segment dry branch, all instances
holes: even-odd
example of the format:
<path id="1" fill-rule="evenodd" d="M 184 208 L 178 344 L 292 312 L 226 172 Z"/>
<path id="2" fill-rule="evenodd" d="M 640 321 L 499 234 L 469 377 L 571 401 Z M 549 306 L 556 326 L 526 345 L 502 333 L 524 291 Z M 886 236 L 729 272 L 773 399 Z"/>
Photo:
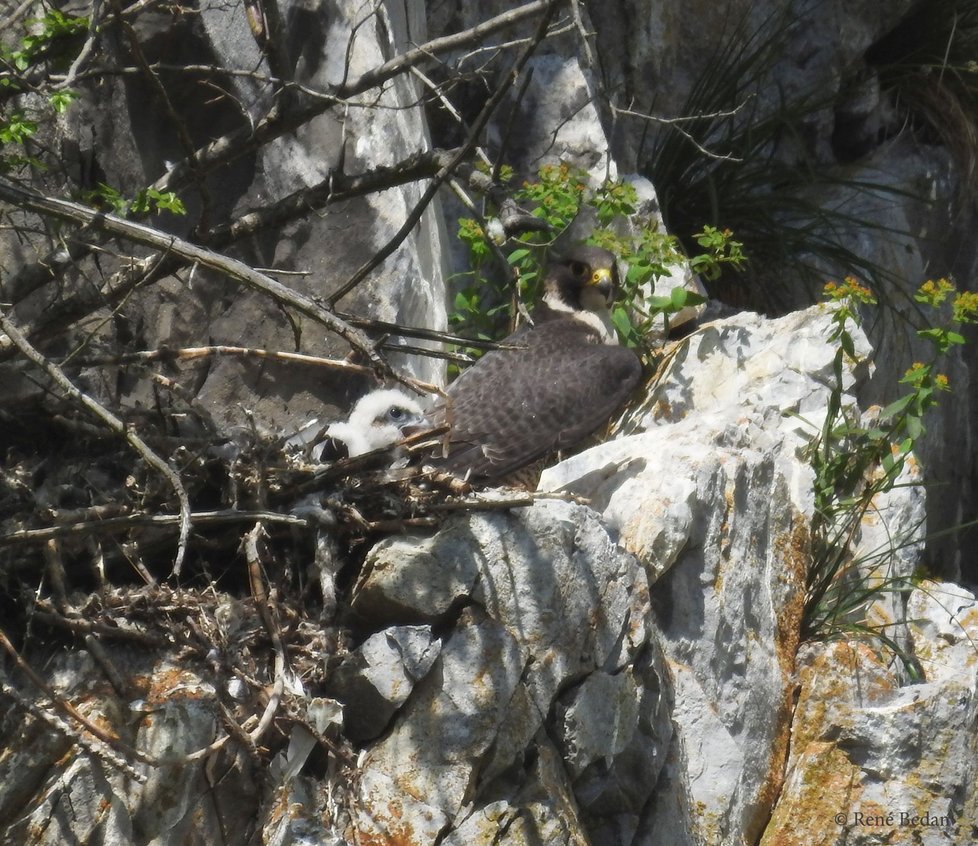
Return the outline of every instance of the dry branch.
<path id="1" fill-rule="evenodd" d="M 174 577 L 179 576 L 189 537 L 191 508 L 188 495 L 179 476 L 167 462 L 159 456 L 133 431 L 120 419 L 103 406 L 77 388 L 68 378 L 59 367 L 48 360 L 32 346 L 14 323 L 0 310 L 0 328 L 8 336 L 15 347 L 28 359 L 47 374 L 63 393 L 101 421 L 112 431 L 122 436 L 143 459 L 148 464 L 159 472 L 173 488 L 178 500 L 180 511 L 178 544 L 173 566 Z"/>
<path id="2" fill-rule="evenodd" d="M 250 585 L 255 604 L 273 646 L 274 654 L 274 681 L 269 700 L 256 728 L 250 732 L 251 742 L 256 744 L 272 724 L 284 691 L 286 660 L 285 648 L 282 641 L 281 632 L 273 614 L 273 610 L 261 574 L 261 547 L 267 537 L 261 521 L 257 521 L 252 530 L 245 535 L 243 542 L 243 548 L 247 562 Z"/>
<path id="3" fill-rule="evenodd" d="M 178 348 L 162 347 L 158 349 L 80 359 L 74 359 L 73 364 L 80 367 L 95 366 L 116 366 L 136 363 L 190 361 L 204 358 L 225 356 L 230 357 L 257 358 L 288 363 L 294 363 L 360 375 L 373 375 L 373 369 L 344 360 L 329 359 L 305 354 L 225 345 L 209 345 L 205 346 Z"/>
<path id="4" fill-rule="evenodd" d="M 65 720 L 23 695 L 0 676 L 0 693 L 24 710 L 40 719 L 57 732 L 65 736 L 98 759 L 123 772 L 138 783 L 145 783 L 148 777 L 134 768 L 111 748 L 108 744 L 78 732 Z"/>
<path id="5" fill-rule="evenodd" d="M 394 252 L 420 220 L 422 215 L 444 182 L 449 179 L 458 165 L 470 156 L 478 143 L 483 131 L 506 94 L 519 77 L 529 59 L 546 36 L 549 24 L 559 4 L 557 0 L 547 0 L 540 4 L 533 4 L 543 13 L 534 36 L 521 52 L 497 89 L 486 102 L 472 126 L 464 144 L 431 180 L 424 193 L 395 235 L 330 296 L 330 303 L 335 304 L 364 280 L 368 275 Z"/>
<path id="6" fill-rule="evenodd" d="M 441 170 L 455 160 L 457 150 L 444 150 L 437 149 L 417 153 L 405 160 L 389 166 L 381 166 L 361 174 L 348 175 L 336 171 L 315 185 L 301 189 L 275 203 L 243 213 L 232 222 L 215 227 L 204 234 L 201 239 L 210 246 L 220 247 L 267 228 L 284 224 L 326 205 L 343 201 L 433 177 Z"/>
<path id="7" fill-rule="evenodd" d="M 144 225 L 94 210 L 81 204 L 42 195 L 0 177 L 0 198 L 35 213 L 71 222 L 83 226 L 90 225 L 97 230 L 172 254 L 188 262 L 212 269 L 226 277 L 270 296 L 282 305 L 290 307 L 320 323 L 341 337 L 366 356 L 381 374 L 396 378 L 389 366 L 378 354 L 369 338 L 308 297 L 253 269 L 245 263 Z"/>
<path id="8" fill-rule="evenodd" d="M 140 528 L 167 528 L 180 525 L 181 515 L 139 513 L 100 520 L 90 519 L 33 529 L 19 529 L 0 536 L 0 548 L 20 544 L 38 544 L 53 539 L 79 535 L 104 534 L 110 535 L 128 532 Z M 233 524 L 261 520 L 267 523 L 301 527 L 307 525 L 307 520 L 303 517 L 271 511 L 261 511 L 227 509 L 215 511 L 190 512 L 190 524 L 196 527 Z"/>

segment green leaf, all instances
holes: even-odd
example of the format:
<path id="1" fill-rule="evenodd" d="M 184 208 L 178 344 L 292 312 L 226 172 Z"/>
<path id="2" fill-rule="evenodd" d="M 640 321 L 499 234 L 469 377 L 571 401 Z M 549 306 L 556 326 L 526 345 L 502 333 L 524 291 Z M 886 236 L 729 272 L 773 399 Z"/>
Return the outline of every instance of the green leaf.
<path id="1" fill-rule="evenodd" d="M 670 296 L 670 303 L 672 310 L 677 312 L 685 308 L 687 302 L 689 291 L 681 287 L 676 287 L 672 289 Z"/>
<path id="2" fill-rule="evenodd" d="M 76 92 L 69 90 L 52 92 L 48 98 L 50 104 L 57 114 L 61 114 L 67 111 L 70 105 L 78 96 Z"/>
<path id="3" fill-rule="evenodd" d="M 663 296 L 653 296 L 648 298 L 647 303 L 650 309 L 659 312 L 667 310 L 672 306 L 672 300 L 671 296 L 667 297 Z"/>
<path id="4" fill-rule="evenodd" d="M 911 441 L 917 441 L 924 433 L 925 429 L 921 418 L 915 415 L 908 415 L 904 421 L 904 427 Z"/>
<path id="5" fill-rule="evenodd" d="M 906 409 L 915 398 L 915 393 L 910 393 L 896 400 L 884 408 L 879 414 L 879 418 L 883 420 L 888 420 L 894 418 Z"/>
<path id="6" fill-rule="evenodd" d="M 652 267 L 646 262 L 640 260 L 629 263 L 629 268 L 626 274 L 626 282 L 630 285 L 637 287 L 645 282 L 652 274 Z"/>

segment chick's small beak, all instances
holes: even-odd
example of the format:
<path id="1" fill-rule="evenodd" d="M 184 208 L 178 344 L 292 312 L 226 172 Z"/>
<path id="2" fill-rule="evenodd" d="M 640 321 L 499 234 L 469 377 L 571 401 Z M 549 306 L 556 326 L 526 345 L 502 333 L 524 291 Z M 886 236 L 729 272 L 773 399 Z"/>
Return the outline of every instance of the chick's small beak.
<path id="1" fill-rule="evenodd" d="M 615 285 L 612 272 L 608 267 L 595 270 L 591 278 L 590 282 L 605 299 L 608 304 L 611 304 L 615 296 Z"/>
<path id="2" fill-rule="evenodd" d="M 400 428 L 402 437 L 408 438 L 429 430 L 433 428 L 433 424 L 423 415 L 419 415 Z"/>

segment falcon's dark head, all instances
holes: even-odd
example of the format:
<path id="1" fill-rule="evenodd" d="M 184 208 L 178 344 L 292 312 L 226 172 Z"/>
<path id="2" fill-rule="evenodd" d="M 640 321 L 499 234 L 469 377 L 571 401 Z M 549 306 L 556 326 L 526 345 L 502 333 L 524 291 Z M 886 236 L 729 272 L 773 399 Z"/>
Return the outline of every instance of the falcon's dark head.
<path id="1" fill-rule="evenodd" d="M 552 309 L 557 311 L 572 312 L 583 310 L 597 312 L 604 311 L 611 307 L 619 287 L 619 279 L 613 253 L 597 246 L 583 245 L 571 249 L 560 258 L 550 262 L 544 281 L 543 301 Z"/>

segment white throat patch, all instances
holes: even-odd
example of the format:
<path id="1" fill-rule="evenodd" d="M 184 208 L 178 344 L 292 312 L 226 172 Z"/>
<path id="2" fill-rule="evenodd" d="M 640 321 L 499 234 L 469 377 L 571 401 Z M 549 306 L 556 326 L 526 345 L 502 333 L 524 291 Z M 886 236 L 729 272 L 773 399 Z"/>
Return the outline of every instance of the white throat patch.
<path id="1" fill-rule="evenodd" d="M 559 298 L 549 293 L 544 295 L 543 300 L 553 311 L 565 314 L 583 322 L 595 330 L 601 335 L 602 343 L 610 345 L 619 345 L 618 337 L 611 318 L 611 313 L 605 305 L 605 298 L 597 291 L 593 291 L 591 296 L 587 298 L 589 307 L 583 310 L 575 309 Z M 581 301 L 586 301 L 583 295 Z"/>

